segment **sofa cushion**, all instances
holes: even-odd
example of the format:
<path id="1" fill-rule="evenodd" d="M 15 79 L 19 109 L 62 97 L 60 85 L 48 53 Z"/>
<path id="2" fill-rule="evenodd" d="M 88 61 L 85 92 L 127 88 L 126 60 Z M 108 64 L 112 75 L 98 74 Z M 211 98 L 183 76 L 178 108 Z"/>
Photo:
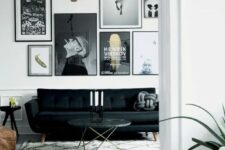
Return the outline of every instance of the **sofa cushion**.
<path id="1" fill-rule="evenodd" d="M 88 112 L 77 112 L 69 111 L 71 112 L 65 111 L 67 112 L 59 111 L 44 111 L 38 113 L 35 119 L 35 122 L 41 127 L 50 126 L 54 126 L 58 127 L 60 126 L 64 126 L 68 125 L 68 121 L 73 119 L 86 118 L 88 119 L 90 117 L 90 113 Z M 158 123 L 158 115 L 159 117 L 158 111 L 144 112 L 138 112 L 132 111 L 126 112 L 122 112 L 116 111 L 118 112 L 105 112 L 103 113 L 103 117 L 110 118 L 118 118 L 125 119 L 131 121 L 132 124 L 141 124 Z"/>
<path id="2" fill-rule="evenodd" d="M 133 107 L 134 103 L 138 98 L 138 96 L 139 92 L 144 91 L 146 91 L 150 93 L 155 93 L 155 88 L 141 88 L 137 89 L 111 89 L 103 90 L 104 92 L 104 110 L 107 111 L 130 111 L 134 110 Z"/>
<path id="3" fill-rule="evenodd" d="M 38 97 L 39 109 L 42 111 L 49 111 L 51 110 L 56 111 L 60 110 L 69 111 L 85 111 L 89 110 L 90 100 L 90 90 L 61 90 L 53 89 L 38 89 L 37 91 Z"/>

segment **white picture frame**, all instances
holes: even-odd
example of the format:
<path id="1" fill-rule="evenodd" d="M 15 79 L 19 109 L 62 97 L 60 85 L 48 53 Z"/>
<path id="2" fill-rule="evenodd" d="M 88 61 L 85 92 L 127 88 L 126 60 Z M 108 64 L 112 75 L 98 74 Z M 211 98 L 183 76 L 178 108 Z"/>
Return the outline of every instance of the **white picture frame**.
<path id="1" fill-rule="evenodd" d="M 15 30 L 15 41 L 18 42 L 29 42 L 27 41 L 34 42 L 38 42 L 42 41 L 43 42 L 47 42 L 52 41 L 52 0 L 14 0 Z"/>
<path id="2" fill-rule="evenodd" d="M 28 45 L 28 76 L 52 76 L 52 45 Z"/>
<path id="3" fill-rule="evenodd" d="M 158 40 L 158 32 L 142 31 L 136 31 L 134 32 L 133 33 L 133 75 L 158 75 L 159 73 L 159 59 Z"/>
<path id="4" fill-rule="evenodd" d="M 111 29 L 114 28 L 121 29 L 128 28 L 126 29 L 137 28 L 142 28 L 142 0 L 100 0 L 100 14 L 100 28 L 107 28 Z"/>

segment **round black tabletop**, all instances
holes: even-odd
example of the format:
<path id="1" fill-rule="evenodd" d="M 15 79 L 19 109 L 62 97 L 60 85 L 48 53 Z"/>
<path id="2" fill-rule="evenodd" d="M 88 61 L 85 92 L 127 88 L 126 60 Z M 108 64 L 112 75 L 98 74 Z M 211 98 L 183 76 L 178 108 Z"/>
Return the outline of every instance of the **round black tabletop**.
<path id="1" fill-rule="evenodd" d="M 125 127 L 130 125 L 131 123 L 130 121 L 122 119 L 105 118 L 100 122 L 96 122 L 91 120 L 91 119 L 85 118 L 87 119 L 75 119 L 68 121 L 69 125 L 76 127 L 88 127 L 103 128 L 120 127 Z"/>
<path id="2" fill-rule="evenodd" d="M 9 106 L 0 106 L 0 111 L 15 111 L 21 109 L 21 106 L 17 106 L 13 107 Z"/>

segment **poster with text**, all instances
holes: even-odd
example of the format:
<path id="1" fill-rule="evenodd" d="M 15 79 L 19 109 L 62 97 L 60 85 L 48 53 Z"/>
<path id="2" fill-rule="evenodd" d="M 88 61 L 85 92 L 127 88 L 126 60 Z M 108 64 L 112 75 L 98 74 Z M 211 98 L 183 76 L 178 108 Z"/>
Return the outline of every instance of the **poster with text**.
<path id="1" fill-rule="evenodd" d="M 130 32 L 101 32 L 100 35 L 100 74 L 103 75 L 129 75 L 130 73 Z"/>
<path id="2" fill-rule="evenodd" d="M 133 32 L 133 74 L 138 75 L 157 75 L 159 72 L 159 67 L 158 62 L 159 58 L 158 43 L 158 32 Z"/>

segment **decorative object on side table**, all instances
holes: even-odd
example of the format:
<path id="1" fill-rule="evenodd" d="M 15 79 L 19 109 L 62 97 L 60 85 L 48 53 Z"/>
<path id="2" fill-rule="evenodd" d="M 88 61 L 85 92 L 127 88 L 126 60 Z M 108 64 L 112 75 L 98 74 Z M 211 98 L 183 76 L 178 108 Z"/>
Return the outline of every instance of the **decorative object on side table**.
<path id="1" fill-rule="evenodd" d="M 20 110 L 21 108 L 21 106 L 17 106 L 13 107 L 9 106 L 0 106 L 0 111 L 6 112 L 5 113 L 5 117 L 2 125 L 4 126 L 5 125 L 9 115 L 10 117 L 11 123 L 11 127 L 14 131 L 14 127 L 18 136 L 18 130 L 16 124 L 16 123 L 14 115 L 14 111 Z"/>
<path id="2" fill-rule="evenodd" d="M 14 0 L 15 10 L 15 41 L 18 42 L 26 42 L 30 41 L 31 42 L 48 41 L 52 41 L 52 1 L 50 0 Z"/>
<path id="3" fill-rule="evenodd" d="M 14 98 L 16 97 L 11 97 L 13 96 L 9 97 L 9 106 L 13 108 L 18 105 L 18 103 L 16 99 Z"/>
<path id="4" fill-rule="evenodd" d="M 100 0 L 100 27 L 103 28 L 141 28 L 142 26 L 142 10 L 141 12 L 142 4 L 142 0 Z"/>
<path id="5" fill-rule="evenodd" d="M 52 46 L 50 45 L 28 45 L 28 76 L 52 76 Z"/>
<path id="6" fill-rule="evenodd" d="M 208 125 L 196 118 L 187 116 L 178 116 L 165 119 L 164 119 L 159 122 L 169 121 L 167 120 L 176 119 L 188 119 L 194 121 L 198 123 L 208 130 L 210 134 L 214 136 L 216 140 L 214 141 L 204 141 L 196 138 L 192 138 L 192 140 L 195 144 L 191 147 L 190 146 L 189 150 L 192 150 L 201 146 L 208 148 L 212 150 L 224 150 L 225 144 L 225 130 L 224 126 L 219 124 L 212 114 L 204 108 L 198 105 L 192 104 L 186 104 L 188 105 L 196 107 L 207 113 L 213 120 L 215 122 L 217 129 L 218 127 L 219 133 L 215 132 L 215 129 L 210 128 Z M 225 109 L 223 105 L 224 118 L 223 116 L 223 123 L 225 123 Z"/>

